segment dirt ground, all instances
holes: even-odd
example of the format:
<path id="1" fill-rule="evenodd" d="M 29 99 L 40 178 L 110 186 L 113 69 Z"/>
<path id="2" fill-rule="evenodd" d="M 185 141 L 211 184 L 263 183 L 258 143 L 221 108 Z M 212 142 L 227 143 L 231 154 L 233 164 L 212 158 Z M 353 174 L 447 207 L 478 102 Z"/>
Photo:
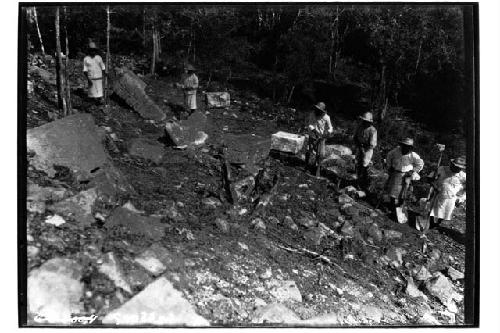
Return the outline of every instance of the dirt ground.
<path id="1" fill-rule="evenodd" d="M 339 203 L 342 188 L 338 188 L 335 180 L 327 177 L 316 178 L 305 172 L 302 165 L 289 159 L 269 157 L 260 163 L 270 175 L 278 175 L 278 183 L 266 206 L 255 209 L 255 204 L 247 200 L 231 206 L 222 194 L 220 161 L 216 157 L 218 147 L 229 135 L 252 134 L 268 138 L 278 130 L 293 130 L 299 111 L 292 115 L 267 112 L 258 96 L 230 89 L 232 105 L 224 109 L 209 109 L 201 102 L 201 108 L 208 116 L 208 140 L 204 146 L 194 149 L 180 150 L 165 146 L 164 158 L 158 163 L 131 156 L 127 149 L 127 142 L 135 138 L 161 139 L 164 135 L 162 124 L 148 122 L 115 98 L 111 98 L 110 107 L 86 106 L 84 94 L 75 92 L 74 109 L 93 114 L 98 126 L 111 128 L 120 141 L 115 141 L 116 149 L 107 150 L 114 165 L 136 191 L 119 198 L 115 203 L 93 209 L 107 218 L 113 209 L 129 201 L 146 215 L 161 215 L 167 231 L 158 242 L 120 228 L 108 229 L 98 222 L 82 229 L 71 222 L 58 227 L 43 222 L 49 213 L 28 213 L 27 229 L 31 239 L 27 243 L 39 247 L 39 254 L 28 259 L 28 271 L 38 267 L 48 259 L 58 256 L 71 257 L 85 263 L 86 310 L 101 316 L 118 307 L 143 289 L 154 277 L 137 267 L 131 258 L 154 244 L 160 245 L 170 253 L 172 261 L 163 273 L 186 297 L 199 314 L 215 325 L 245 326 L 250 324 L 253 313 L 262 304 L 277 301 L 271 290 L 280 282 L 293 280 L 300 291 L 302 302 L 287 300 L 281 301 L 303 319 L 336 312 L 340 325 L 421 325 L 424 314 L 429 313 L 441 324 L 463 324 L 463 302 L 459 304 L 455 315 L 421 286 L 428 299 L 410 297 L 405 291 L 412 270 L 423 265 L 432 273 L 445 272 L 451 266 L 464 273 L 465 210 L 459 208 L 453 221 L 446 222 L 441 229 L 428 231 L 426 241 L 417 230 L 389 219 L 381 209 L 374 210 L 374 201 L 356 200 L 351 209 Z M 44 82 L 36 81 L 39 86 L 28 100 L 28 129 L 53 120 L 56 111 L 54 94 Z M 132 293 L 118 291 L 110 279 L 97 271 L 97 256 L 111 251 L 115 254 L 127 275 L 136 275 L 139 282 Z M 28 181 L 43 186 L 63 186 L 74 193 L 87 189 L 88 184 L 79 184 L 62 170 L 54 179 L 28 165 Z M 148 79 L 148 94 L 160 105 L 161 101 L 172 99 L 171 79 Z M 309 229 L 299 223 L 305 217 L 321 222 L 333 232 L 323 236 L 319 244 L 308 237 Z M 375 222 L 382 231 L 392 230 L 401 232 L 402 237 L 377 241 L 370 237 L 369 228 Z M 382 259 L 396 248 L 405 250 L 403 264 L 397 268 Z M 239 179 L 251 175 L 248 171 L 233 164 L 232 173 Z M 223 231 L 215 222 L 218 217 L 227 221 L 229 228 Z M 346 221 L 355 228 L 352 236 L 342 231 Z M 265 225 L 265 230 L 258 229 L 251 222 L 260 217 Z M 285 222 L 287 215 L 296 223 L 297 229 L 290 228 Z M 458 291 L 463 294 L 463 279 L 453 282 Z M 173 206 L 180 217 L 168 216 Z M 307 249 L 323 256 L 304 253 L 297 249 Z M 207 204 L 207 198 L 219 203 L 213 206 Z"/>

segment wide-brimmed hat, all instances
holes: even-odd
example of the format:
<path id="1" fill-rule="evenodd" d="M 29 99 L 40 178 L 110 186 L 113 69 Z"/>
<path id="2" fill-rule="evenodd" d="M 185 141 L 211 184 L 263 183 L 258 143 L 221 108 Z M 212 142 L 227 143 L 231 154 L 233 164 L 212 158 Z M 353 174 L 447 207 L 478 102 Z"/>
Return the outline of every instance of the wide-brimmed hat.
<path id="1" fill-rule="evenodd" d="M 97 47 L 95 43 L 93 42 L 89 42 L 88 48 L 91 49 L 97 49 Z"/>
<path id="2" fill-rule="evenodd" d="M 463 156 L 462 156 L 455 159 L 451 159 L 451 163 L 457 167 L 463 169 L 467 168 L 466 167 L 466 158 Z"/>
<path id="3" fill-rule="evenodd" d="M 323 112 L 326 113 L 326 107 L 325 103 L 321 102 L 318 102 L 314 107 L 318 110 Z"/>
<path id="4" fill-rule="evenodd" d="M 189 71 L 195 71 L 195 67 L 193 65 L 189 64 L 186 66 L 186 70 Z"/>
<path id="5" fill-rule="evenodd" d="M 413 146 L 414 144 L 414 140 L 411 138 L 405 138 L 401 140 L 400 139 L 399 143 L 407 146 Z"/>
<path id="6" fill-rule="evenodd" d="M 370 112 L 366 112 L 362 115 L 358 117 L 363 120 L 368 122 L 373 123 L 373 114 Z"/>

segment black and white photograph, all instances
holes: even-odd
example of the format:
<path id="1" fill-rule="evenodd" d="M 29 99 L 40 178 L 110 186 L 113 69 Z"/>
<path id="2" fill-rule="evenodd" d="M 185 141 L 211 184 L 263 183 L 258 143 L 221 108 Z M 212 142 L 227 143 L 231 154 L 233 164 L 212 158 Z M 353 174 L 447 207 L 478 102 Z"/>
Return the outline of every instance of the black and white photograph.
<path id="1" fill-rule="evenodd" d="M 216 3 L 19 3 L 18 22 L 18 256 L 18 327 L 113 327 L 349 328 L 479 327 L 479 316 L 479 161 L 479 3 L 346 2 Z M 480 261 L 484 266 L 499 259 L 491 254 Z M 499 224 L 497 215 L 484 222 Z"/>

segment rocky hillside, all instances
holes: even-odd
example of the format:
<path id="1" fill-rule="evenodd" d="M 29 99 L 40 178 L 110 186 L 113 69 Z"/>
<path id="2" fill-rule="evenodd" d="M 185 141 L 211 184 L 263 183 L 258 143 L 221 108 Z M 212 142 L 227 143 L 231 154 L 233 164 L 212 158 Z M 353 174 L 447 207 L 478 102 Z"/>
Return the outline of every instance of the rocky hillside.
<path id="1" fill-rule="evenodd" d="M 171 84 L 171 79 L 144 78 L 137 95 L 155 106 L 141 113 L 144 102 L 134 106 L 117 87 L 108 106 L 91 106 L 84 100 L 83 86 L 75 77 L 73 97 L 74 114 L 61 118 L 56 106 L 52 64 L 30 63 L 27 117 L 27 193 L 26 238 L 28 281 L 27 300 L 28 324 L 206 326 L 293 325 L 297 326 L 406 325 L 453 325 L 463 323 L 463 292 L 465 211 L 459 208 L 457 219 L 424 235 L 406 224 L 397 224 L 375 207 L 377 199 L 368 198 L 351 186 L 352 156 L 345 144 L 352 127 L 339 127 L 329 147 L 329 161 L 321 178 L 312 177 L 304 171 L 301 159 L 269 151 L 270 135 L 280 130 L 291 131 L 302 116 L 301 110 L 270 105 L 251 92 L 227 87 L 231 97 L 230 105 L 222 108 L 207 108 L 200 93 L 200 111 L 188 117 L 179 105 L 182 96 Z M 382 170 L 373 173 L 373 184 L 383 182 Z M 169 124 L 166 139 L 165 121 Z"/>

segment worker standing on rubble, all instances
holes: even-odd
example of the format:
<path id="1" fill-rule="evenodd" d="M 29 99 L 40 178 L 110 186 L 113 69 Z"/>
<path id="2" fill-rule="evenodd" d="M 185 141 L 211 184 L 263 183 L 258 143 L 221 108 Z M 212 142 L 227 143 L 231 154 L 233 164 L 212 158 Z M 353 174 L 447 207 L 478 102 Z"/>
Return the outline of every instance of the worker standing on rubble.
<path id="1" fill-rule="evenodd" d="M 391 211 L 394 212 L 397 206 L 401 205 L 405 198 L 406 190 L 410 187 L 411 181 L 420 180 L 419 172 L 423 169 L 424 163 L 420 156 L 413 151 L 413 139 L 409 138 L 405 138 L 399 142 L 400 146 L 392 150 L 387 154 L 386 161 L 389 173 L 389 178 L 387 184 L 387 189 L 391 202 Z"/>
<path id="2" fill-rule="evenodd" d="M 451 160 L 450 167 L 442 166 L 437 169 L 437 180 L 432 184 L 436 192 L 436 194 L 432 202 L 430 217 L 430 228 L 434 228 L 440 225 L 443 220 L 451 220 L 452 215 L 455 207 L 456 206 L 464 202 L 466 198 L 465 185 L 466 187 L 466 174 L 464 171 L 466 168 L 466 160 L 464 156 Z"/>
<path id="3" fill-rule="evenodd" d="M 317 157 L 316 160 L 316 165 L 318 165 L 325 154 L 325 144 L 326 138 L 330 136 L 333 132 L 333 129 L 330 118 L 326 110 L 326 106 L 322 101 L 313 106 L 313 109 L 309 116 L 307 124 L 308 140 L 307 149 L 305 158 L 306 166 L 306 170 L 309 166 L 310 153 L 315 152 Z"/>
<path id="4" fill-rule="evenodd" d="M 187 72 L 187 76 L 183 80 L 181 85 L 180 85 L 184 92 L 185 106 L 188 111 L 189 109 L 191 114 L 196 111 L 197 107 L 196 99 L 196 95 L 199 83 L 198 78 L 195 73 L 195 69 L 192 65 L 188 64 L 186 68 Z"/>
<path id="5" fill-rule="evenodd" d="M 103 91 L 103 78 L 106 74 L 105 70 L 106 70 L 104 63 L 100 55 L 97 54 L 98 50 L 96 45 L 94 42 L 90 42 L 88 48 L 88 55 L 84 57 L 83 64 L 83 72 L 87 79 L 88 83 L 88 97 L 95 101 L 96 105 L 102 103 Z"/>
<path id="6" fill-rule="evenodd" d="M 360 117 L 360 123 L 355 131 L 354 140 L 356 148 L 356 171 L 358 179 L 358 185 L 362 190 L 367 191 L 369 186 L 368 171 L 372 158 L 374 149 L 377 144 L 377 131 L 373 125 L 373 116 L 371 112 L 366 112 Z"/>

